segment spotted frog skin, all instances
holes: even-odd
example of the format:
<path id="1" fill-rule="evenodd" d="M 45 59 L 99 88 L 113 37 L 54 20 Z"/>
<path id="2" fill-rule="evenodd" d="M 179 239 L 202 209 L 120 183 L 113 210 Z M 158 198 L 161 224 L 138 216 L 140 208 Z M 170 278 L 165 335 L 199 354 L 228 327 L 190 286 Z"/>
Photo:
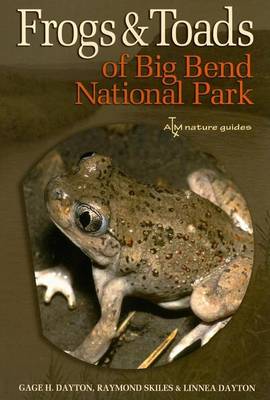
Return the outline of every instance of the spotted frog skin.
<path id="1" fill-rule="evenodd" d="M 93 275 L 97 294 L 101 309 L 101 318 L 84 341 L 72 354 L 76 357 L 91 363 L 96 363 L 107 350 L 116 332 L 123 298 L 130 295 L 145 298 L 166 308 L 176 309 L 190 306 L 193 312 L 204 322 L 210 326 L 218 320 L 227 318 L 236 311 L 245 293 L 251 271 L 252 226 L 249 219 L 244 217 L 248 229 L 244 229 L 232 219 L 232 210 L 247 208 L 242 197 L 238 206 L 224 211 L 216 198 L 217 193 L 211 173 L 206 171 L 190 176 L 191 190 L 169 190 L 143 184 L 123 174 L 119 169 L 114 167 L 111 159 L 97 154 L 87 154 L 70 173 L 52 179 L 46 188 L 45 199 L 49 215 L 58 228 L 92 260 Z M 225 185 L 226 208 L 229 204 L 228 197 L 231 189 L 229 185 Z M 235 198 L 234 188 L 231 201 Z M 207 180 L 206 185 L 201 177 Z"/>

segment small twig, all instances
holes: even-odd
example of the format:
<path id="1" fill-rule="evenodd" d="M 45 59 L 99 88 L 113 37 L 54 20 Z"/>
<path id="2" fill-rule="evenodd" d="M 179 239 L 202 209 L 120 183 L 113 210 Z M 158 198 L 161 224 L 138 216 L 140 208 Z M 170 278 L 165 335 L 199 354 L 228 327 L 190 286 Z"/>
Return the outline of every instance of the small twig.
<path id="1" fill-rule="evenodd" d="M 136 312 L 137 311 L 131 311 L 133 312 L 129 312 L 129 313 L 122 323 L 121 324 L 117 330 L 116 335 L 116 337 L 119 337 L 126 329 L 130 321 L 134 316 Z"/>
<path id="2" fill-rule="evenodd" d="M 149 367 L 166 348 L 167 350 L 167 348 L 175 338 L 177 334 L 178 330 L 179 329 L 174 329 L 156 349 L 136 368 L 139 369 L 144 369 Z"/>

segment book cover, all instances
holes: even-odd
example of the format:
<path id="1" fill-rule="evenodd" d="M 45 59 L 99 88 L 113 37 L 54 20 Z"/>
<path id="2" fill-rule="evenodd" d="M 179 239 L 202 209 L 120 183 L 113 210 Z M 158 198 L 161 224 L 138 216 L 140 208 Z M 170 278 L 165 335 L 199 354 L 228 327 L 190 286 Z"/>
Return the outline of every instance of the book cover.
<path id="1" fill-rule="evenodd" d="M 141 2 L 79 1 L 75 3 L 60 1 L 17 1 L 3 4 L 1 16 L 1 174 L 2 182 L 1 211 L 2 231 L 1 240 L 2 268 L 1 291 L 1 367 L 0 397 L 4 399 L 82 399 L 145 398 L 222 399 L 234 397 L 244 399 L 267 399 L 270 391 L 269 376 L 269 203 L 270 194 L 267 170 L 270 152 L 268 111 L 269 99 L 268 5 L 265 1 L 195 2 Z"/>

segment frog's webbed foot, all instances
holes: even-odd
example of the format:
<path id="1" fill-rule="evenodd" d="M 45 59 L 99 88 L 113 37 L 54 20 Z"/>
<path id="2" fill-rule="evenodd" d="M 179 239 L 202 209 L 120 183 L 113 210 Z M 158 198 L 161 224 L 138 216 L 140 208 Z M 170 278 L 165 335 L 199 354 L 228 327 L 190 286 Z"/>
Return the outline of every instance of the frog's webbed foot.
<path id="1" fill-rule="evenodd" d="M 74 291 L 72 287 L 72 279 L 70 274 L 68 270 L 63 267 L 55 267 L 35 272 L 36 286 L 45 286 L 46 288 L 44 295 L 44 302 L 49 304 L 53 296 L 57 293 L 62 293 L 67 300 L 70 309 L 74 309 L 76 306 L 76 300 Z"/>
<path id="2" fill-rule="evenodd" d="M 203 168 L 198 170 L 197 170 L 190 173 L 187 178 L 190 189 L 194 192 L 202 197 L 207 199 L 222 209 L 232 220 L 236 226 L 252 235 L 253 231 L 251 217 L 245 200 L 234 183 L 224 175 L 221 171 Z"/>
<path id="3" fill-rule="evenodd" d="M 197 325 L 197 326 L 181 339 L 179 343 L 173 348 L 169 354 L 168 358 L 168 362 L 170 362 L 184 354 L 193 344 L 199 341 L 201 346 L 203 346 L 208 343 L 209 340 L 220 330 L 225 327 L 228 322 L 230 321 L 231 317 L 212 323 L 205 323 L 203 322 Z"/>
<path id="4" fill-rule="evenodd" d="M 104 287 L 102 293 L 100 296 L 101 318 L 90 333 L 85 339 L 82 344 L 73 351 L 69 352 L 72 356 L 92 364 L 96 364 L 105 353 L 109 347 L 112 340 L 115 336 L 117 331 L 117 324 L 119 319 L 123 297 L 128 293 L 128 284 L 123 278 L 114 278 L 108 282 Z"/>
<path id="5" fill-rule="evenodd" d="M 222 268 L 217 270 L 206 277 L 196 282 L 190 299 L 190 306 L 195 315 L 203 321 L 184 337 L 180 342 L 171 352 L 169 356 L 169 362 L 179 356 L 195 342 L 200 341 L 202 346 L 208 342 L 214 335 L 228 323 L 233 313 L 236 312 L 242 301 L 248 285 L 251 273 L 252 265 L 251 259 L 239 256 Z"/>

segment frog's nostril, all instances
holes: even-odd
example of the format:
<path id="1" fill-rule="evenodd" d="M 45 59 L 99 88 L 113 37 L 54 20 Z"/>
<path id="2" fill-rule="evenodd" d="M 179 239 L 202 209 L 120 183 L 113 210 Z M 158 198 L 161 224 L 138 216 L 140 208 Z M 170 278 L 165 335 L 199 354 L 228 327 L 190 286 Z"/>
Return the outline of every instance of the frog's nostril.
<path id="1" fill-rule="evenodd" d="M 64 198 L 64 194 L 62 190 L 60 189 L 55 189 L 51 192 L 51 196 L 52 200 L 62 200 Z"/>

